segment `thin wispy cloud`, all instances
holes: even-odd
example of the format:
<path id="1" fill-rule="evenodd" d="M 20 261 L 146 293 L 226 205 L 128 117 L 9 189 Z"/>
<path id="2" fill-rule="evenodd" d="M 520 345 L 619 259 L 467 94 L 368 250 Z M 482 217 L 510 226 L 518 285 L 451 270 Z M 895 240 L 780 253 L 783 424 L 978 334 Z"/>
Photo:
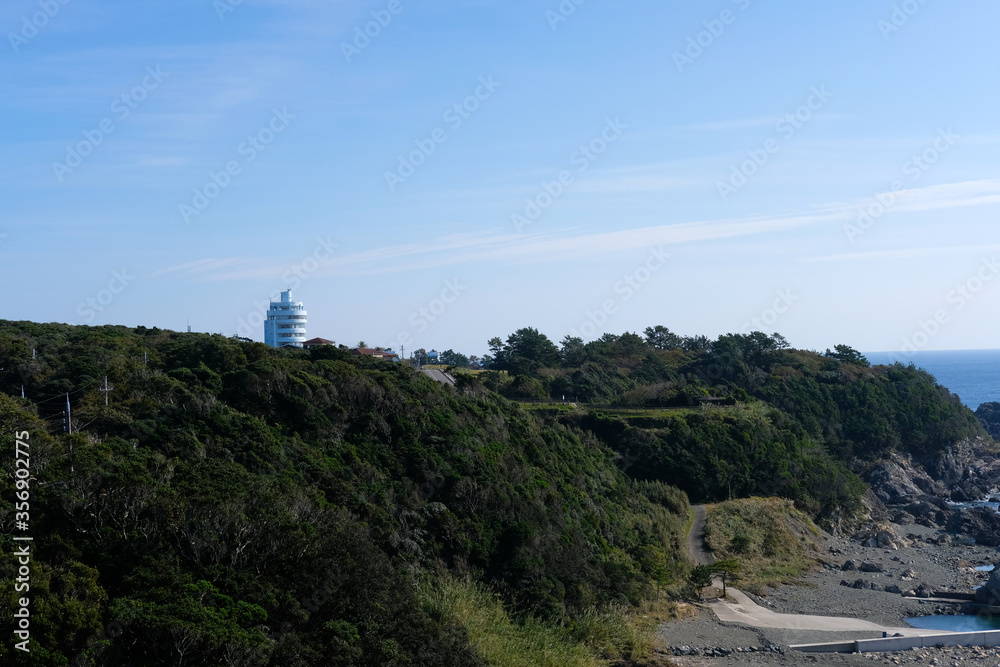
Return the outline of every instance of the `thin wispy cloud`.
<path id="1" fill-rule="evenodd" d="M 169 267 L 155 271 L 152 275 L 153 277 L 174 273 L 182 272 L 192 274 L 201 274 L 227 267 L 235 265 L 244 260 L 240 258 L 225 258 L 221 259 L 213 258 L 207 258 Z"/>
<path id="2" fill-rule="evenodd" d="M 868 200 L 837 203 L 779 215 L 700 221 L 591 234 L 574 234 L 573 230 L 559 230 L 542 234 L 482 233 L 453 235 L 425 241 L 382 247 L 332 258 L 319 269 L 318 275 L 369 275 L 403 272 L 429 268 L 490 261 L 531 263 L 578 259 L 644 248 L 726 240 L 769 234 L 854 220 L 857 212 Z M 1000 178 L 935 186 L 900 193 L 900 211 L 917 211 L 1000 203 Z M 236 261 L 204 260 L 168 270 L 184 270 L 202 275 L 205 280 L 242 280 L 254 278 L 273 278 L 287 271 L 289 266 L 268 262 L 262 265 L 249 261 L 238 270 L 220 271 Z M 934 249 L 910 249 L 847 254 L 810 258 L 803 261 L 821 261 L 916 256 Z"/>
<path id="3" fill-rule="evenodd" d="M 773 116 L 757 116 L 757 117 L 700 123 L 689 125 L 688 127 L 693 130 L 714 132 L 719 131 L 725 132 L 750 128 L 774 125 L 780 118 Z"/>
<path id="4" fill-rule="evenodd" d="M 1000 203 L 1000 178 L 938 185 L 896 192 L 897 202 L 892 206 L 893 210 L 908 211 L 923 211 L 957 207 Z M 867 199 L 868 204 L 876 199 Z"/>
<path id="5" fill-rule="evenodd" d="M 782 113 L 769 116 L 758 116 L 749 118 L 692 124 L 688 126 L 691 130 L 716 132 L 727 132 L 759 127 L 773 127 L 783 119 Z M 849 114 L 829 113 L 816 113 L 811 116 L 811 121 L 820 120 L 843 120 L 852 118 Z"/>
<path id="6" fill-rule="evenodd" d="M 828 262 L 851 261 L 877 261 L 903 259 L 910 259 L 935 255 L 947 252 L 953 252 L 959 250 L 968 250 L 968 246 L 959 248 L 929 248 L 925 247 L 919 248 L 897 249 L 835 254 L 798 259 L 799 262 Z"/>

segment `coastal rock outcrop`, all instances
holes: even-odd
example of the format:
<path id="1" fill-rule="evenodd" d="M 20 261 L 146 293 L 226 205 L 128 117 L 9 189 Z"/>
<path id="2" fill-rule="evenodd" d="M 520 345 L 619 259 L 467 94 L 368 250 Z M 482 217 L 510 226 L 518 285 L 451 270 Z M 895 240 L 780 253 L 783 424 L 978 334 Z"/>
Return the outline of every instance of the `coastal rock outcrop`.
<path id="1" fill-rule="evenodd" d="M 976 601 L 984 604 L 995 605 L 1000 605 L 1000 570 L 994 569 L 986 583 L 975 591 Z"/>
<path id="2" fill-rule="evenodd" d="M 868 470 L 864 476 L 876 498 L 887 506 L 898 506 L 916 502 L 929 496 L 952 499 L 959 502 L 978 500 L 1000 487 L 1000 461 L 993 450 L 994 446 L 985 436 L 960 440 L 935 454 L 919 457 L 895 453 Z M 980 413 L 1000 430 L 1000 403 L 981 405 Z M 941 524 L 940 518 L 933 518 L 934 523 Z M 919 519 L 920 515 L 906 509 Z"/>
<path id="3" fill-rule="evenodd" d="M 926 494 L 905 508 L 905 512 L 915 517 L 914 522 L 923 526 L 933 528 L 938 528 L 947 523 L 954 511 L 942 498 Z"/>
<path id="4" fill-rule="evenodd" d="M 919 462 L 927 473 L 933 478 L 944 484 L 950 493 L 956 487 L 963 489 L 966 496 L 975 499 L 980 498 L 1000 481 L 1000 462 L 993 450 L 994 444 L 981 437 L 966 439 L 957 442 L 932 458 Z"/>
<path id="5" fill-rule="evenodd" d="M 996 440 L 1000 441 L 1000 402 L 991 402 L 981 404 L 975 413 L 989 434 Z"/>
<path id="6" fill-rule="evenodd" d="M 943 495 L 946 491 L 944 485 L 936 482 L 925 472 L 913 466 L 907 458 L 899 455 L 893 455 L 891 459 L 881 463 L 871 470 L 867 476 L 867 480 L 875 496 L 884 503 L 894 505 L 905 503 L 926 494 L 933 495 Z"/>
<path id="7" fill-rule="evenodd" d="M 853 535 L 853 539 L 864 546 L 873 548 L 896 549 L 908 547 L 909 542 L 895 533 L 892 525 L 886 522 L 878 522 L 865 527 Z M 871 564 L 854 562 L 855 567 L 863 571 L 875 571 L 864 569 L 865 565 L 871 566 Z"/>
<path id="8" fill-rule="evenodd" d="M 973 507 L 955 511 L 946 524 L 946 528 L 949 532 L 967 536 L 975 539 L 976 543 L 988 546 L 1000 546 L 1000 514 L 988 507 Z"/>

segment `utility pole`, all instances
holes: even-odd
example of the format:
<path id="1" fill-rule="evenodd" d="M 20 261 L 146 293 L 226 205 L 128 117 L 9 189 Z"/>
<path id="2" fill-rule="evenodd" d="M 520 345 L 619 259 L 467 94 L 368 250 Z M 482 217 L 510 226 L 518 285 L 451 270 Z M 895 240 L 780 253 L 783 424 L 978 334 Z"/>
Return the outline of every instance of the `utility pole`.
<path id="1" fill-rule="evenodd" d="M 110 390 L 108 386 L 107 376 L 104 377 L 104 386 L 99 390 L 104 392 L 105 398 L 105 405 L 108 406 L 108 398 Z"/>
<path id="2" fill-rule="evenodd" d="M 69 397 L 69 393 L 67 391 L 66 396 L 66 431 L 68 434 L 72 434 L 72 424 L 71 409 Z"/>

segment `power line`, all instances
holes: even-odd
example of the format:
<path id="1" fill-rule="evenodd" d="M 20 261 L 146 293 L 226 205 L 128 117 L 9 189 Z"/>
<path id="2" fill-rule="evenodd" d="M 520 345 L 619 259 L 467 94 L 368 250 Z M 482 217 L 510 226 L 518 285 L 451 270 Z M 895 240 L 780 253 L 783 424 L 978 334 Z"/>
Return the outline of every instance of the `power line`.
<path id="1" fill-rule="evenodd" d="M 42 405 L 54 401 L 63 399 L 67 392 L 61 392 L 60 394 L 47 399 L 35 400 L 31 401 L 37 405 Z M 91 380 L 81 388 L 68 392 L 69 396 L 74 396 L 88 390 L 93 383 L 96 382 L 96 378 L 91 378 Z"/>

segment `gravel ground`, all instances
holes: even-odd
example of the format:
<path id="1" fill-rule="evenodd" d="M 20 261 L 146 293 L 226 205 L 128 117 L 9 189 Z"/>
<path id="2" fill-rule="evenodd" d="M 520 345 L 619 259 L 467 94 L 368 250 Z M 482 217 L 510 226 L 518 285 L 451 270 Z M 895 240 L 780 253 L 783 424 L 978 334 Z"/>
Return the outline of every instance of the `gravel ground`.
<path id="1" fill-rule="evenodd" d="M 986 580 L 988 574 L 973 572 L 973 566 L 993 563 L 1000 558 L 998 550 L 990 547 L 940 546 L 927 542 L 938 537 L 939 531 L 917 526 L 896 526 L 899 536 L 915 535 L 921 537 L 910 546 L 896 550 L 863 547 L 856 543 L 838 538 L 826 538 L 821 556 L 830 566 L 804 575 L 801 584 L 783 586 L 762 598 L 752 596 L 760 604 L 781 613 L 800 613 L 861 618 L 889 626 L 906 627 L 904 617 L 944 613 L 961 613 L 959 607 L 878 591 L 849 588 L 840 585 L 842 580 L 853 582 L 860 578 L 881 586 L 894 584 L 905 590 L 924 584 L 933 590 L 968 592 Z M 974 648 L 923 649 L 894 653 L 866 654 L 808 654 L 787 650 L 787 644 L 823 642 L 880 637 L 874 633 L 817 632 L 750 628 L 742 625 L 720 623 L 711 611 L 703 609 L 696 618 L 668 623 L 661 628 L 660 640 L 668 656 L 673 652 L 670 647 L 721 648 L 734 652 L 725 657 L 685 656 L 671 658 L 677 666 L 726 664 L 789 665 L 861 665 L 884 664 L 962 665 L 1000 665 L 1000 650 Z M 838 568 L 847 560 L 875 563 L 885 569 L 884 573 L 846 572 Z M 899 578 L 908 569 L 914 570 L 917 576 L 907 582 Z M 781 646 L 785 654 L 760 651 L 769 646 Z M 750 646 L 759 650 L 747 653 Z"/>

